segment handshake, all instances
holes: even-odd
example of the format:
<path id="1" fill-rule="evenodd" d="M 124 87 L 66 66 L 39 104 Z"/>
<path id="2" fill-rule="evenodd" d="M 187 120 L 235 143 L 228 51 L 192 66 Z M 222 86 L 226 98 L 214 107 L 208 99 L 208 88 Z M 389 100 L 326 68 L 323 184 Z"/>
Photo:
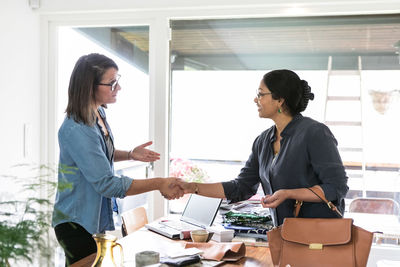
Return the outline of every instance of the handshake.
<path id="1" fill-rule="evenodd" d="M 167 177 L 169 178 L 161 178 L 161 183 L 159 189 L 159 190 L 163 197 L 164 197 L 169 200 L 181 198 L 184 194 L 190 193 L 194 193 L 195 191 L 196 185 L 192 183 L 185 182 L 185 181 L 179 178 L 171 177 Z"/>

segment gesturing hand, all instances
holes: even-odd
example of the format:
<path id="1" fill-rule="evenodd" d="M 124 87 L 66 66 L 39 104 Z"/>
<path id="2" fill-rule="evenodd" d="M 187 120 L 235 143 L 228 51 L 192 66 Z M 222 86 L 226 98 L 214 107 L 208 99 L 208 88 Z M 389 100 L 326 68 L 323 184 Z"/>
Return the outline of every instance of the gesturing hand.
<path id="1" fill-rule="evenodd" d="M 147 149 L 146 147 L 151 145 L 154 142 L 150 141 L 148 142 L 138 146 L 131 151 L 130 154 L 130 159 L 131 159 L 144 162 L 152 162 L 157 160 L 160 159 L 160 154 L 151 150 Z"/>
<path id="2" fill-rule="evenodd" d="M 163 182 L 160 188 L 160 192 L 165 198 L 170 200 L 172 199 L 176 199 L 181 197 L 184 195 L 184 191 L 181 186 L 182 183 L 184 183 L 181 179 L 172 177 L 161 179 L 164 181 Z"/>

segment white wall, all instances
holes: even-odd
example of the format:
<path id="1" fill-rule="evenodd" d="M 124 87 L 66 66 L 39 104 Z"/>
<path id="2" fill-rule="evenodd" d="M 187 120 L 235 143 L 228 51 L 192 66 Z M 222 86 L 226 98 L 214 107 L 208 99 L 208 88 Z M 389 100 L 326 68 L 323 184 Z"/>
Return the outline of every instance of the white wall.
<path id="1" fill-rule="evenodd" d="M 39 156 L 40 94 L 40 53 L 39 35 L 40 37 L 39 15 L 30 8 L 27 0 L 0 0 L 0 58 L 1 62 L 0 67 L 0 98 L 1 102 L 0 107 L 0 175 L 5 173 L 11 165 L 27 162 L 39 162 Z M 23 136 L 25 122 L 29 126 L 27 138 L 28 158 L 24 158 L 23 149 Z"/>
<path id="2" fill-rule="evenodd" d="M 10 168 L 17 164 L 26 163 L 35 165 L 39 162 L 40 118 L 40 37 L 39 15 L 30 8 L 27 0 L 0 0 L 0 126 L 0 201 L 13 200 L 15 195 L 22 189 L 13 183 L 18 179 L 6 180 L 2 175 L 16 175 L 21 178 L 26 177 L 26 168 Z M 27 157 L 24 157 L 24 124 L 28 126 L 26 140 Z M 24 262 L 16 264 L 11 261 L 11 266 L 28 266 Z"/>

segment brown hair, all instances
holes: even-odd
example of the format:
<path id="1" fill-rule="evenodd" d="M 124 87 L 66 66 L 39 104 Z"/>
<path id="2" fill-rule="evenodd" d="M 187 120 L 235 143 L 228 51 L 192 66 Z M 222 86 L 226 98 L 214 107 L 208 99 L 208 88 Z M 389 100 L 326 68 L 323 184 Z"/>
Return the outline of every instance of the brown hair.
<path id="1" fill-rule="evenodd" d="M 100 82 L 103 75 L 109 68 L 114 68 L 118 71 L 118 67 L 113 60 L 103 55 L 94 53 L 80 57 L 77 61 L 71 75 L 68 91 L 68 104 L 66 110 L 67 116 L 68 118 L 72 117 L 76 122 L 81 122 L 87 125 L 93 125 L 95 121 L 95 116 L 91 106 L 95 99 L 95 92 L 96 92 L 98 83 Z"/>

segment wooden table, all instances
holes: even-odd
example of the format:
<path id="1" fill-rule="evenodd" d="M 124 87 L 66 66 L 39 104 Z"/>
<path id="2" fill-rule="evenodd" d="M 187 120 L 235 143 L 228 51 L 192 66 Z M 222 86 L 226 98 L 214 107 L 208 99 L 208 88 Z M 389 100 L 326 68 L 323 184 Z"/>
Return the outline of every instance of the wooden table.
<path id="1" fill-rule="evenodd" d="M 96 257 L 96 253 L 94 253 L 76 262 L 69 266 L 72 267 L 91 267 Z"/>
<path id="2" fill-rule="evenodd" d="M 182 240 L 173 240 L 143 228 L 117 241 L 122 245 L 124 252 L 124 258 L 125 266 L 134 266 L 135 258 L 135 254 L 141 251 L 148 250 L 157 251 L 162 255 L 166 253 L 175 246 L 179 246 L 186 242 Z M 264 266 L 264 267 L 273 266 L 268 247 L 260 247 L 246 246 L 246 257 L 236 262 L 230 263 L 224 263 L 220 266 L 228 267 L 237 266 L 255 267 Z M 70 266 L 72 267 L 90 267 L 94 260 L 96 255 L 94 253 Z M 115 249 L 116 252 L 118 249 Z"/>

